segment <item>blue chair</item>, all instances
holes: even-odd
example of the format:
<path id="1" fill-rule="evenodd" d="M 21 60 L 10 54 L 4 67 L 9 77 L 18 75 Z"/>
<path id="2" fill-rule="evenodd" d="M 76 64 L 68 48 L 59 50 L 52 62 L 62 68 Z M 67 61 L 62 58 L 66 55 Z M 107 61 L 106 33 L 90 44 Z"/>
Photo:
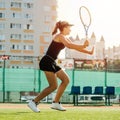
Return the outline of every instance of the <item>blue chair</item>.
<path id="1" fill-rule="evenodd" d="M 78 105 L 78 95 L 80 95 L 80 86 L 72 86 L 71 89 L 71 91 L 69 95 L 73 95 L 73 102 L 74 106 L 77 105 Z"/>
<path id="2" fill-rule="evenodd" d="M 85 86 L 84 88 L 83 86 L 83 90 L 82 94 L 86 95 L 91 94 L 92 94 L 92 87 L 90 86 Z"/>
<path id="3" fill-rule="evenodd" d="M 105 90 L 105 103 L 106 105 L 110 105 L 110 97 L 115 95 L 115 87 L 113 86 L 107 86 Z"/>
<path id="4" fill-rule="evenodd" d="M 107 86 L 105 92 L 106 95 L 115 95 L 115 87 L 113 86 Z"/>
<path id="5" fill-rule="evenodd" d="M 103 86 L 96 86 L 93 94 L 98 95 L 103 95 Z"/>
<path id="6" fill-rule="evenodd" d="M 103 98 L 104 95 L 103 90 L 103 86 L 96 86 L 94 90 L 93 96 L 94 95 L 98 95 L 96 96 L 91 97 L 91 99 L 96 101 L 100 101 L 105 100 Z M 101 96 L 102 94 L 103 96 Z"/>
<path id="7" fill-rule="evenodd" d="M 80 86 L 73 86 L 71 87 L 71 91 L 70 95 L 76 95 L 80 94 Z"/>

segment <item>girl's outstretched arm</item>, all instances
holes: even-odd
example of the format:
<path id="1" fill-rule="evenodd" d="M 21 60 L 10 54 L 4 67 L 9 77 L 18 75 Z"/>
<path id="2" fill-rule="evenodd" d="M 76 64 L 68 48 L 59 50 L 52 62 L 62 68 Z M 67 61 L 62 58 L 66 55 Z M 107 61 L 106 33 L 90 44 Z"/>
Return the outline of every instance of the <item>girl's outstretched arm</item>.
<path id="1" fill-rule="evenodd" d="M 89 51 L 85 49 L 81 49 L 80 52 L 81 52 L 92 55 L 94 52 L 94 46 L 91 51 Z"/>
<path id="2" fill-rule="evenodd" d="M 94 51 L 94 46 L 91 51 L 86 50 L 85 48 L 89 46 L 89 44 L 88 40 L 85 41 L 83 45 L 76 44 L 72 42 L 71 43 L 71 39 L 70 41 L 69 39 L 64 37 L 64 36 L 59 34 L 59 36 L 58 34 L 54 40 L 60 42 L 62 42 L 67 48 L 76 50 L 80 52 L 81 52 L 92 55 Z"/>

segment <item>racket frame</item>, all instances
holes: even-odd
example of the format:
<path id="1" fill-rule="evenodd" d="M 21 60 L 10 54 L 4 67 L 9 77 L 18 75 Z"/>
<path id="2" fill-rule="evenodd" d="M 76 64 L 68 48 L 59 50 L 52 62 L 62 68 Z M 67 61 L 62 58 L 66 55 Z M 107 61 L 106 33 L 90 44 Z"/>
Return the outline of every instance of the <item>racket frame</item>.
<path id="1" fill-rule="evenodd" d="M 83 25 L 85 32 L 86 40 L 88 37 L 88 30 L 91 24 L 91 16 L 90 12 L 87 7 L 83 6 L 82 5 L 79 9 L 79 14 L 81 22 Z M 89 17 L 89 21 L 90 21 L 88 25 L 85 24 L 82 18 L 82 14 L 81 13 L 82 9 L 85 9 L 88 13 Z"/>

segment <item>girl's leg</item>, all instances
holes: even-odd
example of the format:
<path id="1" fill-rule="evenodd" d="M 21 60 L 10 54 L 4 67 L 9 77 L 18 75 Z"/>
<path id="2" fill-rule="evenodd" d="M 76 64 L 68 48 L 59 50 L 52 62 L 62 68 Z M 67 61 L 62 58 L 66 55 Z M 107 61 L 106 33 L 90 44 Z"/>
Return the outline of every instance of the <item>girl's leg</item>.
<path id="1" fill-rule="evenodd" d="M 44 72 L 48 81 L 49 85 L 49 86 L 42 91 L 34 100 L 34 102 L 38 103 L 38 102 L 48 95 L 52 92 L 57 89 L 57 78 L 55 73 L 51 72 L 48 72 L 46 71 Z"/>
<path id="2" fill-rule="evenodd" d="M 57 77 L 62 81 L 59 87 L 58 88 L 54 101 L 54 102 L 58 103 L 59 102 L 61 97 L 69 82 L 69 78 L 67 74 L 61 69 L 61 70 L 56 73 Z"/>

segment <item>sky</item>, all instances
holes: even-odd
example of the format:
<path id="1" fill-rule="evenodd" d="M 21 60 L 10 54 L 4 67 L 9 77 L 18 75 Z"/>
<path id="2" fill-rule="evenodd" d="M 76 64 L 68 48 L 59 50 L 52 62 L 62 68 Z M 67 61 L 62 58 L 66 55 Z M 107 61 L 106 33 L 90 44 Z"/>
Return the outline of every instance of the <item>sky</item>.
<path id="1" fill-rule="evenodd" d="M 71 28 L 71 32 L 70 37 L 71 35 L 74 39 L 76 36 L 77 35 L 79 35 L 80 39 L 84 38 L 84 33 L 85 35 L 84 29 L 80 20 L 79 13 L 79 8 L 82 6 L 86 6 L 89 10 L 91 14 L 92 18 L 92 22 L 90 28 L 89 27 L 88 37 L 92 37 L 91 36 L 94 31 L 96 37 L 96 41 L 100 41 L 100 40 L 103 35 L 104 41 L 105 39 L 105 44 L 106 48 L 115 46 L 119 46 L 120 44 L 120 12 L 119 14 L 120 8 L 120 0 L 57 0 L 58 2 L 58 10 L 57 8 L 58 14 L 58 21 L 61 20 L 65 20 L 75 25 Z"/>

